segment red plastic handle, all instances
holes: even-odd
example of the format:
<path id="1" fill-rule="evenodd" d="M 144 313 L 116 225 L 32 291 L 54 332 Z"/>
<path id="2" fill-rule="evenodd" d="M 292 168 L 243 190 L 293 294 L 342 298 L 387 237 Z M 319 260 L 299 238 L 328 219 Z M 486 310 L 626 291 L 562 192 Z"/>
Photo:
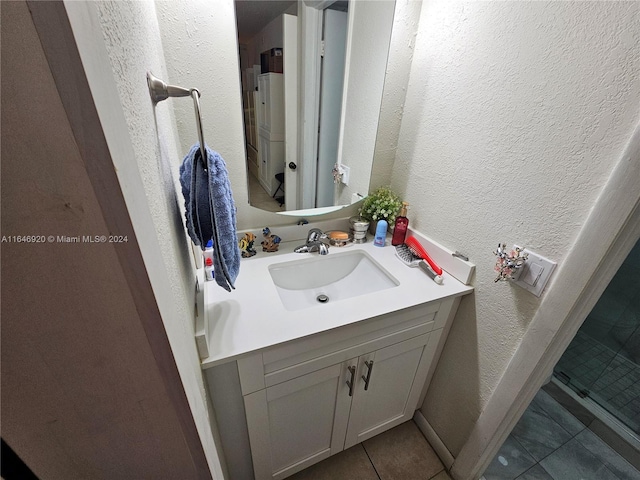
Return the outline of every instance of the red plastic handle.
<path id="1" fill-rule="evenodd" d="M 405 241 L 407 246 L 412 250 L 414 254 L 420 257 L 426 261 L 437 275 L 442 275 L 442 268 L 437 265 L 431 258 L 426 251 L 418 241 L 418 240 L 413 237 L 408 237 Z"/>

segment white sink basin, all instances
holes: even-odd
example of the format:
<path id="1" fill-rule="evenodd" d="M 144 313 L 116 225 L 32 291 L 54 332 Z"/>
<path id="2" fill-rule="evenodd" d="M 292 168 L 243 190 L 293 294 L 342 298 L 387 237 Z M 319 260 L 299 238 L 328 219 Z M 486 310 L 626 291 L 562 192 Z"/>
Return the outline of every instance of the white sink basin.
<path id="1" fill-rule="evenodd" d="M 288 310 L 297 310 L 342 300 L 398 286 L 399 282 L 364 251 L 358 250 L 344 253 L 330 253 L 326 255 L 280 263 L 269 266 L 269 272 L 284 306 Z"/>

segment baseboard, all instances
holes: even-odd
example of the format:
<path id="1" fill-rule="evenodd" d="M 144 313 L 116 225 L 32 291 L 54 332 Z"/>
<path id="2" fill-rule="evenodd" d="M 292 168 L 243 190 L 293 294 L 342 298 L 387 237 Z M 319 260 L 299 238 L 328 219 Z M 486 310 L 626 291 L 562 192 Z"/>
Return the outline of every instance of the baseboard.
<path id="1" fill-rule="evenodd" d="M 420 410 L 416 410 L 413 419 L 416 424 L 438 456 L 445 467 L 447 471 L 449 471 L 455 460 L 453 456 L 423 415 Z"/>

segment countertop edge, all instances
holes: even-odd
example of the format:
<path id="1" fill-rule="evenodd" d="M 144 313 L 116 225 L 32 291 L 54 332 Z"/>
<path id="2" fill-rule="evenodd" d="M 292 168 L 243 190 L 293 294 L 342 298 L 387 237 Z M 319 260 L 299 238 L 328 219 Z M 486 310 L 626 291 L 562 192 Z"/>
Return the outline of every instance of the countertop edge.
<path id="1" fill-rule="evenodd" d="M 228 355 L 224 355 L 217 358 L 210 356 L 201 360 L 201 369 L 206 370 L 213 367 L 235 361 L 241 358 L 250 356 L 256 353 L 269 348 L 316 335 L 358 323 L 367 321 L 377 317 L 405 309 L 434 302 L 440 302 L 449 298 L 454 298 L 468 295 L 473 292 L 474 288 L 468 285 L 465 290 L 444 296 L 425 302 L 410 304 L 400 309 L 392 309 L 388 311 L 383 311 L 379 314 L 373 317 L 367 317 L 346 322 L 340 325 L 318 330 L 308 334 L 294 337 L 275 342 L 266 343 L 259 347 L 248 350 L 236 352 Z"/>

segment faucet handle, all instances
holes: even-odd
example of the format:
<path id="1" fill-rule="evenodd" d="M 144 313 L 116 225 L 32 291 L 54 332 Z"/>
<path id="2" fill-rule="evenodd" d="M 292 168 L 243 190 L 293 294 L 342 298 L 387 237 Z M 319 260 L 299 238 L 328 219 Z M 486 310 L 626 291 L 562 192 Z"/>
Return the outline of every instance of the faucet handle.
<path id="1" fill-rule="evenodd" d="M 323 237 L 327 237 L 326 236 L 319 228 L 313 228 L 309 230 L 307 240 L 308 243 L 312 242 L 316 242 L 320 241 Z"/>

